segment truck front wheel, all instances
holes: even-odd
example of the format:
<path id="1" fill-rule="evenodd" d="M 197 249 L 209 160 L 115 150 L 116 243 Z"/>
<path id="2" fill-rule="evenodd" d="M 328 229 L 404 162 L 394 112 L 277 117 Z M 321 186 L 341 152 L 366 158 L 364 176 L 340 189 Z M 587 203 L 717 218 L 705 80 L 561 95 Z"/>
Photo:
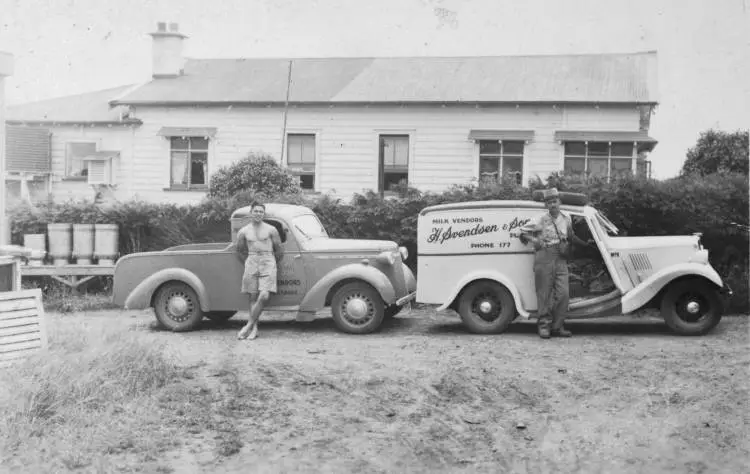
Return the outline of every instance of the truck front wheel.
<path id="1" fill-rule="evenodd" d="M 337 290 L 332 299 L 331 306 L 333 319 L 338 329 L 344 332 L 354 334 L 365 334 L 374 332 L 380 328 L 385 315 L 385 305 L 379 293 L 369 285 L 363 282 L 347 283 Z"/>
<path id="2" fill-rule="evenodd" d="M 668 288 L 661 301 L 661 314 L 669 328 L 678 334 L 689 336 L 706 334 L 720 322 L 722 315 L 722 304 L 718 291 L 705 282 L 697 280 L 688 280 L 675 283 Z"/>
<path id="3" fill-rule="evenodd" d="M 203 317 L 203 313 L 200 307 L 199 299 L 193 288 L 183 282 L 173 281 L 165 284 L 159 288 L 154 300 L 154 309 L 157 320 L 162 327 L 174 332 L 181 332 L 193 330 L 199 325 Z"/>

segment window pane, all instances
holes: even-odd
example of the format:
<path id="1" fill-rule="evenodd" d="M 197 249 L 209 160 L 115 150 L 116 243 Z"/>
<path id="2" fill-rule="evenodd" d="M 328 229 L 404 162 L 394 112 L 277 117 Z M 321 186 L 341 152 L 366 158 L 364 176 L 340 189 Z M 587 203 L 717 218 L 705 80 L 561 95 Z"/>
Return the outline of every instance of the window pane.
<path id="1" fill-rule="evenodd" d="M 190 140 L 190 146 L 192 150 L 207 150 L 208 148 L 208 139 L 207 139 L 203 137 L 191 137 Z"/>
<path id="2" fill-rule="evenodd" d="M 610 176 L 623 176 L 631 174 L 632 170 L 632 159 L 621 158 L 619 159 L 612 159 L 610 163 L 610 169 L 611 173 Z"/>
<path id="3" fill-rule="evenodd" d="M 314 176 L 315 175 L 311 174 L 300 175 L 300 185 L 302 189 L 313 190 L 314 190 Z"/>
<path id="4" fill-rule="evenodd" d="M 588 142 L 588 152 L 589 156 L 608 156 L 609 152 L 609 144 L 606 142 Z"/>
<path id="5" fill-rule="evenodd" d="M 564 161 L 564 171 L 567 173 L 580 174 L 585 171 L 585 158 L 572 158 L 566 157 Z"/>
<path id="6" fill-rule="evenodd" d="M 381 146 L 383 157 L 383 162 L 384 166 L 408 166 L 409 139 L 408 136 L 383 136 L 381 139 Z"/>
<path id="7" fill-rule="evenodd" d="M 188 152 L 172 152 L 171 157 L 171 174 L 172 184 L 180 184 L 182 185 L 187 184 L 187 176 Z"/>
<path id="8" fill-rule="evenodd" d="M 480 154 L 500 154 L 500 145 L 499 141 L 493 140 L 480 140 Z"/>
<path id="9" fill-rule="evenodd" d="M 302 142 L 298 136 L 289 135 L 287 142 L 287 164 L 302 164 Z"/>
<path id="10" fill-rule="evenodd" d="M 608 159 L 604 158 L 590 158 L 589 161 L 589 166 L 588 170 L 590 175 L 595 176 L 599 176 L 606 177 L 608 170 Z"/>
<path id="11" fill-rule="evenodd" d="M 497 174 L 499 171 L 499 158 L 482 157 L 480 160 L 480 175 L 491 173 Z"/>
<path id="12" fill-rule="evenodd" d="M 175 137 L 170 138 L 171 144 L 171 148 L 174 150 L 187 150 L 188 148 L 189 142 L 187 138 Z"/>
<path id="13" fill-rule="evenodd" d="M 388 173 L 384 173 L 384 188 L 386 191 L 390 190 L 394 187 L 399 185 L 403 180 L 403 184 L 407 184 L 408 177 L 407 173 L 386 172 Z"/>
<path id="14" fill-rule="evenodd" d="M 191 161 L 190 184 L 193 185 L 206 185 L 207 165 L 207 154 L 202 152 L 191 154 Z"/>
<path id="15" fill-rule="evenodd" d="M 625 157 L 631 158 L 633 155 L 633 142 L 620 142 L 618 143 L 612 143 L 612 156 Z"/>
<path id="16" fill-rule="evenodd" d="M 92 142 L 85 143 L 68 143 L 67 151 L 66 176 L 85 176 L 86 164 L 82 159 L 96 152 L 96 143 Z"/>
<path id="17" fill-rule="evenodd" d="M 302 162 L 306 164 L 315 164 L 315 136 L 306 136 L 301 140 L 302 144 Z"/>
<path id="18" fill-rule="evenodd" d="M 565 155 L 576 155 L 585 156 L 585 142 L 565 142 Z"/>
<path id="19" fill-rule="evenodd" d="M 503 142 L 503 154 L 523 155 L 524 142 Z"/>
<path id="20" fill-rule="evenodd" d="M 503 177 L 507 178 L 511 176 L 515 176 L 515 182 L 519 184 L 522 182 L 522 168 L 523 162 L 522 158 L 508 157 L 503 157 Z"/>

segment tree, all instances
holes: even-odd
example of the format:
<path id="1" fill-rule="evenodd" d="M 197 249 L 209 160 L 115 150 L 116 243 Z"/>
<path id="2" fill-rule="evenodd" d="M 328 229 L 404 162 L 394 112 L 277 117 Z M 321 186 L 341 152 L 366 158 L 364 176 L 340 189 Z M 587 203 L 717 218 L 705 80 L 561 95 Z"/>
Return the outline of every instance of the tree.
<path id="1" fill-rule="evenodd" d="M 222 167 L 211 176 L 209 196 L 220 198 L 229 198 L 241 192 L 257 192 L 269 197 L 284 194 L 301 194 L 298 178 L 286 169 L 281 167 L 272 156 L 265 154 L 250 154 L 250 155 L 228 166 Z"/>
<path id="2" fill-rule="evenodd" d="M 687 157 L 682 169 L 682 174 L 693 174 L 706 175 L 723 171 L 748 175 L 749 161 L 749 132 L 740 130 L 731 133 L 711 129 L 702 133 L 695 146 L 688 150 Z"/>

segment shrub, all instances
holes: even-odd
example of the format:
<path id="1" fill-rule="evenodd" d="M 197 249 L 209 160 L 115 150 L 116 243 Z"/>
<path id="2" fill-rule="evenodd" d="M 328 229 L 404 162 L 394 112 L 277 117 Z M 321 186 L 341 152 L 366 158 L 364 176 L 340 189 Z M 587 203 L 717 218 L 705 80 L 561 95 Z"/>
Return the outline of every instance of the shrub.
<path id="1" fill-rule="evenodd" d="M 301 189 L 297 178 L 287 170 L 281 167 L 272 156 L 265 154 L 250 154 L 249 156 L 230 165 L 219 169 L 210 177 L 210 189 L 209 193 L 211 197 L 222 198 L 226 199 L 236 195 L 241 192 L 249 191 L 254 193 L 261 192 L 268 196 L 274 196 L 282 194 L 299 194 Z"/>

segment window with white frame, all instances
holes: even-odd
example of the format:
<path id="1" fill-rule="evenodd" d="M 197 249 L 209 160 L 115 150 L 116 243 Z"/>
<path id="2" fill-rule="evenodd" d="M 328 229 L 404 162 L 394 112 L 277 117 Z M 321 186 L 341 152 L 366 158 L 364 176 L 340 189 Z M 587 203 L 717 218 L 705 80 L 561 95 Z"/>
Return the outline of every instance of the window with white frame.
<path id="1" fill-rule="evenodd" d="M 522 184 L 523 174 L 523 163 L 524 141 L 479 140 L 479 179 L 481 184 L 494 184 L 500 182 L 505 178 L 513 177 L 518 185 Z"/>
<path id="2" fill-rule="evenodd" d="M 83 159 L 93 154 L 97 151 L 97 142 L 68 142 L 66 145 L 66 153 L 65 176 L 69 178 L 83 178 L 87 176 L 87 164 Z"/>
<path id="3" fill-rule="evenodd" d="M 287 168 L 296 176 L 298 176 L 301 188 L 307 190 L 315 190 L 316 144 L 316 138 L 315 134 L 287 134 Z"/>
<path id="4" fill-rule="evenodd" d="M 205 189 L 208 185 L 208 138 L 204 137 L 170 137 L 170 185 L 175 188 L 196 189 Z"/>
<path id="5" fill-rule="evenodd" d="M 632 174 L 632 169 L 634 146 L 632 142 L 566 142 L 564 146 L 564 171 L 571 174 L 603 177 L 609 179 L 620 176 Z"/>
<path id="6" fill-rule="evenodd" d="M 386 192 L 391 190 L 398 185 L 408 184 L 409 142 L 409 135 L 380 135 L 379 140 L 379 172 L 380 176 L 379 183 L 379 192 Z"/>

